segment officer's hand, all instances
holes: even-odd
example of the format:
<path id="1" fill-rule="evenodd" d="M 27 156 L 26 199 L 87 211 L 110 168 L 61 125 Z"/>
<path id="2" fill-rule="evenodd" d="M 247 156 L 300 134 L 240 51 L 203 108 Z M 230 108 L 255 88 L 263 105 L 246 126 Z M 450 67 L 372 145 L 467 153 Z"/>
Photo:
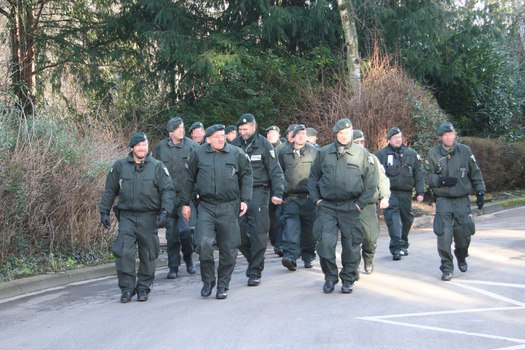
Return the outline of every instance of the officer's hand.
<path id="1" fill-rule="evenodd" d="M 157 218 L 156 225 L 157 228 L 167 228 L 168 224 L 168 212 L 165 210 L 161 210 Z"/>
<path id="2" fill-rule="evenodd" d="M 110 227 L 110 214 L 106 212 L 101 212 L 101 223 L 103 224 L 104 228 L 109 229 Z"/>
<path id="3" fill-rule="evenodd" d="M 381 199 L 381 200 L 379 204 L 379 206 L 381 209 L 385 209 L 389 207 L 389 199 L 385 198 Z"/>
<path id="4" fill-rule="evenodd" d="M 484 205 L 484 192 L 482 191 L 478 191 L 476 195 L 477 198 L 476 203 L 478 207 L 478 209 L 482 209 L 482 208 Z"/>
<path id="5" fill-rule="evenodd" d="M 189 222 L 189 221 L 191 214 L 191 209 L 189 205 L 183 205 L 182 209 L 181 210 L 182 215 L 185 220 Z"/>
<path id="6" fill-rule="evenodd" d="M 241 202 L 240 205 L 240 210 L 239 217 L 242 217 L 246 212 L 248 208 L 247 203 L 243 202 Z"/>
<path id="7" fill-rule="evenodd" d="M 274 205 L 279 205 L 283 203 L 283 200 L 281 198 L 274 196 L 273 197 L 272 195 L 271 200 Z"/>
<path id="8" fill-rule="evenodd" d="M 422 202 L 424 198 L 425 197 L 421 194 L 417 195 L 416 199 L 418 202 Z"/>
<path id="9" fill-rule="evenodd" d="M 457 179 L 456 177 L 442 176 L 440 177 L 439 178 L 439 183 L 443 186 L 452 187 L 456 185 L 457 183 Z"/>

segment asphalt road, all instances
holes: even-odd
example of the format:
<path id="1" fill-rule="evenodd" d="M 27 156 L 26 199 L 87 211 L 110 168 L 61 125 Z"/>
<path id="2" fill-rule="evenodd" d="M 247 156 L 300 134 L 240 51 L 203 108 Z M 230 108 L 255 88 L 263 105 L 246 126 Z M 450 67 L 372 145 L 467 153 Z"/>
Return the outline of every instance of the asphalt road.
<path id="1" fill-rule="evenodd" d="M 384 226 L 379 240 L 374 273 L 369 275 L 362 274 L 351 295 L 339 293 L 340 283 L 336 287 L 336 292 L 326 295 L 321 291 L 324 279 L 317 259 L 313 269 L 290 272 L 281 266 L 280 259 L 269 248 L 262 283 L 259 287 L 246 287 L 246 261 L 239 255 L 227 300 L 216 300 L 213 293 L 211 298 L 200 298 L 201 283 L 199 274 L 191 276 L 183 272 L 178 280 L 165 280 L 166 268 L 158 269 L 154 287 L 148 302 L 120 304 L 116 277 L 85 281 L 0 301 L 0 349 L 319 349 L 525 349 L 525 207 L 520 207 L 475 218 L 478 230 L 471 244 L 468 273 L 456 271 L 451 282 L 441 282 L 435 236 L 430 229 L 416 229 L 411 234 L 410 254 L 399 261 L 393 261 L 388 251 L 388 238 Z"/>

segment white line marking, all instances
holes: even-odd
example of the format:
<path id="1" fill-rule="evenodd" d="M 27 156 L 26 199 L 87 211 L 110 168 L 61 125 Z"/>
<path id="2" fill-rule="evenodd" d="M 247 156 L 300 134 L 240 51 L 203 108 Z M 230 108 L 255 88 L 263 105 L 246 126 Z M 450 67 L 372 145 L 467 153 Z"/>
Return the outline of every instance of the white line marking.
<path id="1" fill-rule="evenodd" d="M 448 282 L 451 284 L 467 289 L 474 291 L 489 297 L 502 301 L 510 303 L 517 306 L 525 307 L 525 303 L 512 299 L 490 292 L 474 287 L 460 284 L 462 283 L 452 282 Z"/>
<path id="2" fill-rule="evenodd" d="M 391 319 L 395 318 L 412 317 L 430 316 L 441 315 L 453 314 L 470 313 L 484 312 L 493 311 L 497 311 L 520 310 L 525 309 L 525 307 L 519 306 L 513 306 L 509 307 L 505 307 L 483 308 L 472 309 L 454 310 L 441 311 L 427 312 L 416 313 L 404 314 L 400 314 L 377 316 L 359 317 L 358 319 L 368 320 Z"/>
<path id="3" fill-rule="evenodd" d="M 476 284 L 485 285 L 498 286 L 516 288 L 521 288 L 525 289 L 525 284 L 514 284 L 510 283 L 494 282 L 487 281 L 473 280 L 457 280 L 452 283 L 459 284 Z"/>

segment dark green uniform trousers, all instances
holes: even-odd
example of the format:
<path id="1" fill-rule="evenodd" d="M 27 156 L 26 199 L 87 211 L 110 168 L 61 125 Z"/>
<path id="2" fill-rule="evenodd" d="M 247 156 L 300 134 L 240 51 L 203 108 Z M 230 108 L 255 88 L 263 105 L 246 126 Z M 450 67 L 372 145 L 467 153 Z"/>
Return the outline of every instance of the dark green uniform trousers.
<path id="1" fill-rule="evenodd" d="M 388 228 L 390 239 L 390 243 L 389 247 L 392 254 L 407 250 L 409 246 L 408 239 L 408 235 L 412 225 L 414 218 L 412 211 L 412 191 L 400 191 L 392 190 L 389 202 L 389 207 L 384 210 L 385 221 Z"/>
<path id="2" fill-rule="evenodd" d="M 318 207 L 318 222 L 315 227 L 320 229 L 320 239 L 317 245 L 317 252 L 320 258 L 320 263 L 326 280 L 338 281 L 338 270 L 336 262 L 336 249 L 339 229 L 341 233 L 341 241 L 342 251 L 341 255 L 342 267 L 339 277 L 344 281 L 355 282 L 358 278 L 358 270 L 361 258 L 360 253 L 360 246 L 363 241 L 363 229 L 359 217 L 359 213 L 353 201 L 347 201 L 342 204 L 336 205 L 323 200 Z"/>
<path id="3" fill-rule="evenodd" d="M 376 208 L 376 203 L 366 205 L 361 211 L 360 214 L 360 218 L 361 222 L 364 232 L 364 237 L 362 247 L 362 256 L 365 261 L 372 262 L 374 257 L 377 245 L 377 241 L 379 236 L 379 225 L 377 213 Z"/>
<path id="4" fill-rule="evenodd" d="M 275 205 L 270 202 L 269 205 L 269 235 L 271 243 L 273 247 L 282 247 L 282 222 L 281 218 L 282 214 L 282 205 Z"/>
<path id="5" fill-rule="evenodd" d="M 253 195 L 248 204 L 248 209 L 245 215 L 239 219 L 239 223 L 241 232 L 241 244 L 239 249 L 248 261 L 249 265 L 247 276 L 252 276 L 260 278 L 264 267 L 264 256 L 267 245 L 269 225 L 269 217 L 268 208 L 270 197 L 270 188 L 263 186 L 253 187 Z"/>
<path id="6" fill-rule="evenodd" d="M 168 260 L 168 268 L 177 267 L 181 265 L 181 259 L 180 254 L 182 250 L 184 260 L 191 258 L 193 253 L 193 245 L 189 223 L 182 217 L 180 206 L 176 211 L 175 216 L 169 219 L 170 224 L 166 231 L 167 250 Z M 192 203 L 191 205 L 192 211 L 192 217 L 196 211 Z"/>
<path id="7" fill-rule="evenodd" d="M 215 264 L 213 252 L 214 252 L 213 244 L 216 240 L 219 250 L 218 279 L 217 288 L 224 288 L 228 289 L 231 276 L 235 266 L 238 249 L 240 242 L 240 234 L 238 222 L 239 208 L 239 202 L 235 201 L 219 203 L 209 203 L 201 200 L 198 208 L 198 212 L 196 232 L 196 242 L 197 246 L 196 251 L 199 255 L 202 282 L 209 283 L 215 280 Z"/>
<path id="8" fill-rule="evenodd" d="M 283 216 L 284 224 L 282 248 L 285 256 L 294 262 L 301 256 L 303 260 L 313 260 L 315 257 L 315 251 L 316 239 L 313 233 L 313 224 L 315 220 L 315 206 L 311 200 L 305 195 L 301 197 L 293 196 L 286 196 L 283 206 Z"/>
<path id="9" fill-rule="evenodd" d="M 160 247 L 156 224 L 157 215 L 154 213 L 145 213 L 141 214 L 121 211 L 118 233 L 117 237 L 113 245 L 112 250 L 116 258 L 116 266 L 119 286 L 122 292 L 132 292 L 136 289 L 149 293 L 154 280 L 156 264 L 155 260 L 160 252 Z M 138 245 L 139 264 L 138 273 L 135 271 L 137 246 Z"/>
<path id="10" fill-rule="evenodd" d="M 454 240 L 455 248 L 454 252 L 457 258 L 462 261 L 468 256 L 468 250 L 472 236 L 475 232 L 475 227 L 470 208 L 470 202 L 469 197 L 452 198 L 438 197 L 436 203 L 436 211 L 434 221 L 434 232 L 437 236 L 437 247 L 441 262 L 440 270 L 443 272 L 453 272 L 454 269 L 453 258 L 451 251 L 452 240 Z"/>

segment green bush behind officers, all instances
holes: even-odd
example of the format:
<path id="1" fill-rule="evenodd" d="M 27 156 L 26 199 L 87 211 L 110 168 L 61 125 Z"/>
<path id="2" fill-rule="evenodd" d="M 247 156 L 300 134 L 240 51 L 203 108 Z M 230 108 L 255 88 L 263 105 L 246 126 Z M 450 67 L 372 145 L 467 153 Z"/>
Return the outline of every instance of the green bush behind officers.
<path id="1" fill-rule="evenodd" d="M 196 250 L 199 255 L 202 283 L 201 296 L 208 297 L 216 283 L 213 243 L 217 241 L 219 252 L 218 281 L 216 299 L 227 299 L 230 279 L 235 266 L 238 248 L 241 240 L 238 218 L 246 213 L 252 194 L 253 179 L 252 174 L 252 168 L 248 157 L 241 149 L 226 142 L 224 125 L 216 124 L 209 127 L 206 131 L 206 142 L 198 147 L 188 156 L 181 200 L 183 205 L 182 210 L 183 216 L 187 221 L 192 213 L 189 204 L 194 187 L 198 189 L 200 200 L 197 216 L 196 239 Z"/>
<path id="2" fill-rule="evenodd" d="M 393 127 L 388 132 L 386 136 L 389 143 L 386 147 L 376 152 L 377 157 L 383 166 L 390 181 L 390 187 L 391 193 L 389 201 L 389 207 L 384 210 L 385 221 L 388 228 L 390 239 L 389 248 L 394 260 L 400 260 L 402 255 L 408 255 L 408 235 L 414 219 L 412 208 L 412 191 L 415 187 L 418 202 L 423 201 L 424 187 L 424 174 L 421 163 L 421 160 L 417 152 L 403 144 L 402 134 L 399 128 Z"/>
<path id="3" fill-rule="evenodd" d="M 384 168 L 374 154 L 370 154 L 374 159 L 374 164 L 376 168 L 376 172 L 378 177 L 378 186 L 370 202 L 361 210 L 360 217 L 364 232 L 364 238 L 362 246 L 362 257 L 364 261 L 364 269 L 367 274 L 371 274 L 374 268 L 373 261 L 377 245 L 377 241 L 379 236 L 379 224 L 376 205 L 379 200 L 379 206 L 381 209 L 385 209 L 389 206 L 390 188 L 390 182 L 387 176 L 386 176 Z M 365 147 L 365 136 L 361 130 L 353 130 L 353 142 L 361 147 Z"/>
<path id="4" fill-rule="evenodd" d="M 325 276 L 324 293 L 332 293 L 338 280 L 338 272 L 335 253 L 339 229 L 341 233 L 342 252 L 341 257 L 343 267 L 339 275 L 342 281 L 341 293 L 351 293 L 353 289 L 353 284 L 358 278 L 358 270 L 360 262 L 360 246 L 363 241 L 364 232 L 359 218 L 361 210 L 372 201 L 378 182 L 374 160 L 368 151 L 352 142 L 352 125 L 349 119 L 345 118 L 338 121 L 332 129 L 336 136 L 335 141 L 319 150 L 312 166 L 308 181 L 308 188 L 311 199 L 318 207 L 318 217 L 314 226 L 320 231 L 320 237 L 316 249 L 319 256 L 322 269 Z"/>
<path id="5" fill-rule="evenodd" d="M 441 140 L 441 144 L 431 149 L 426 156 L 424 165 L 426 182 L 431 188 L 436 198 L 436 211 L 434 221 L 434 232 L 437 236 L 437 247 L 441 262 L 442 280 L 448 281 L 452 278 L 454 267 L 451 246 L 453 239 L 455 246 L 454 253 L 457 259 L 458 267 L 461 272 L 466 272 L 468 268 L 466 260 L 471 239 L 476 230 L 470 208 L 470 197 L 473 187 L 476 193 L 478 209 L 482 209 L 484 202 L 485 184 L 479 167 L 469 147 L 456 141 L 456 133 L 451 123 L 445 122 L 440 127 L 437 133 Z"/>
<path id="6" fill-rule="evenodd" d="M 166 226 L 169 214 L 172 212 L 175 198 L 172 180 L 164 164 L 148 155 L 148 143 L 145 133 L 139 132 L 131 137 L 129 145 L 132 149 L 128 156 L 115 162 L 106 178 L 106 182 L 100 205 L 101 221 L 105 228 L 110 228 L 109 212 L 117 195 L 118 197 L 117 211 L 119 220 L 118 234 L 111 250 L 116 258 L 116 264 L 119 286 L 122 292 L 121 302 L 125 303 L 129 302 L 136 291 L 138 301 L 146 301 L 155 277 L 155 260 L 158 256 L 160 249 L 157 229 Z M 135 264 L 137 244 L 140 262 L 137 274 Z"/>

